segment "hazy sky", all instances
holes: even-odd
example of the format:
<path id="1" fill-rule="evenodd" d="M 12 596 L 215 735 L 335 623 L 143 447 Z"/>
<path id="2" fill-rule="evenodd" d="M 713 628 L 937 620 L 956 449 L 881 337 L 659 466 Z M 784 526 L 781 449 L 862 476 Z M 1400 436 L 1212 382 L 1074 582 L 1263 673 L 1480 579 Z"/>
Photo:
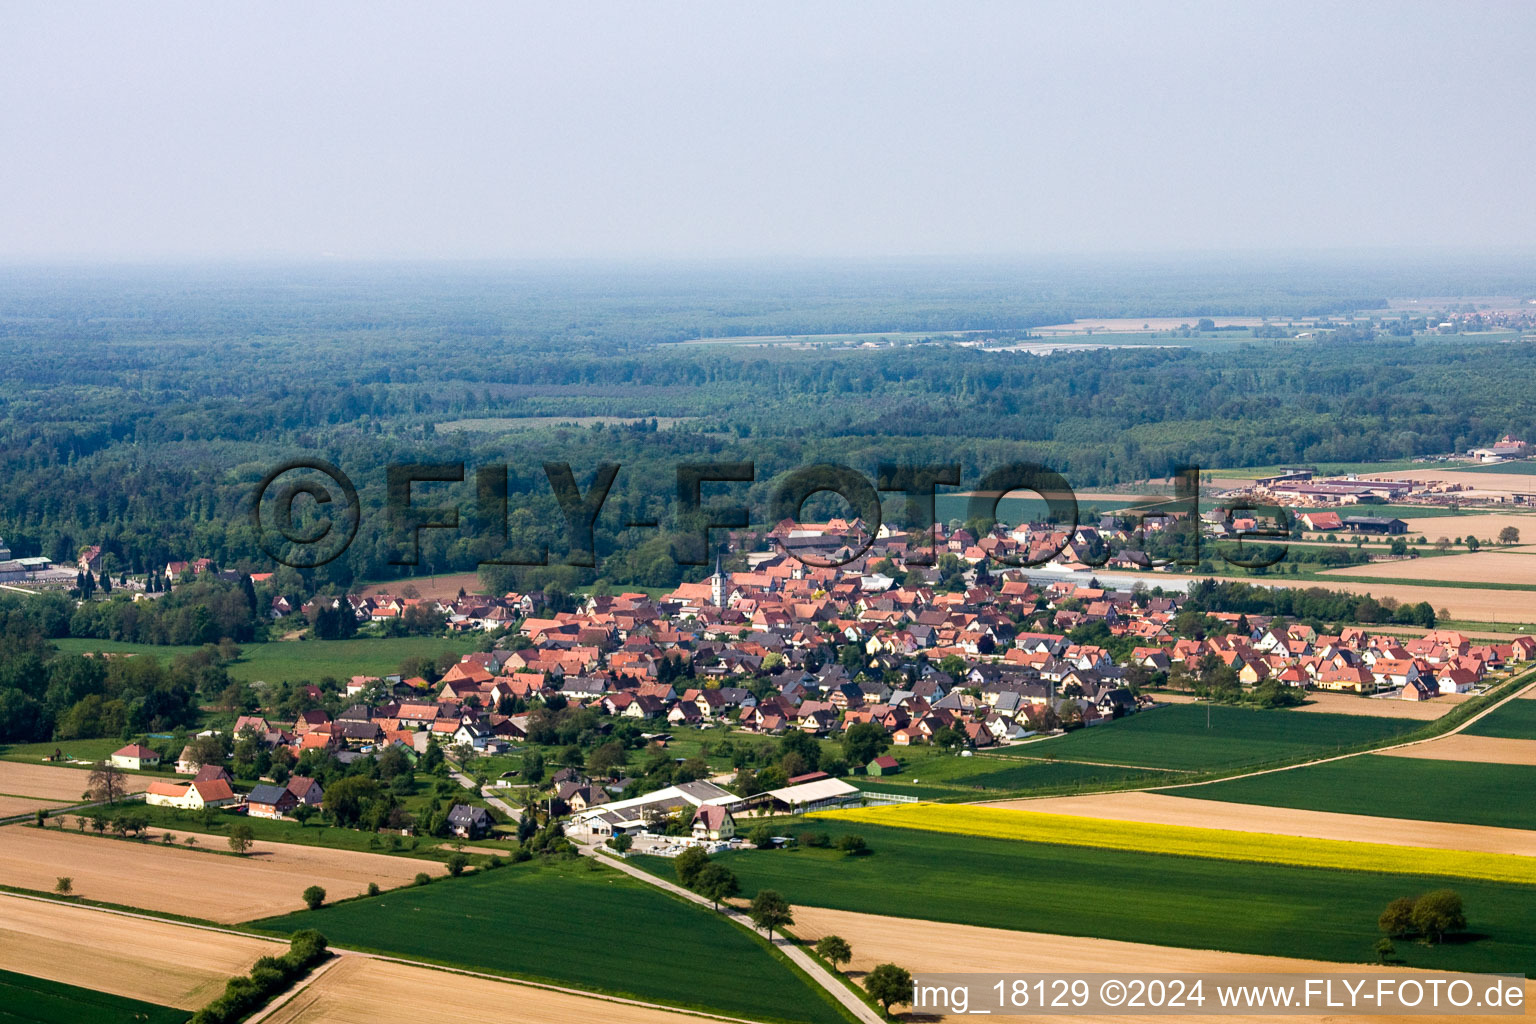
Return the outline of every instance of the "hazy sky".
<path id="1" fill-rule="evenodd" d="M 1224 3 L 632 4 L 46 3 L 0 1 L 0 258 L 401 257 L 990 254 L 1400 246 L 1529 246 L 1536 237 L 1536 58 L 1536 3 Z"/>

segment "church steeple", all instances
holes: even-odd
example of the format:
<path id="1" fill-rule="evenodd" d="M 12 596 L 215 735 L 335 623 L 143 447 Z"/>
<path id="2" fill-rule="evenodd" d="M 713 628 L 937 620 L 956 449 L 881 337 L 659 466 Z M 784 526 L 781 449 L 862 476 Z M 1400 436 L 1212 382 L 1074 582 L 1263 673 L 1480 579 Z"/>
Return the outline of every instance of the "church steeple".
<path id="1" fill-rule="evenodd" d="M 718 552 L 714 574 L 710 577 L 711 591 L 711 603 L 718 608 L 725 608 L 727 579 L 723 571 L 720 554 Z"/>

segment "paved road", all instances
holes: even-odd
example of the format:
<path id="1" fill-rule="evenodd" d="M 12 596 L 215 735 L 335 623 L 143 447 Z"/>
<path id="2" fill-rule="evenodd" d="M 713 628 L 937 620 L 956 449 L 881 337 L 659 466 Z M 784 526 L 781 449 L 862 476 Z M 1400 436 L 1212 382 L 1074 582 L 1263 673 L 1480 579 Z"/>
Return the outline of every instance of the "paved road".
<path id="1" fill-rule="evenodd" d="M 828 992 L 857 1019 L 865 1024 L 886 1024 L 881 1016 L 861 1000 L 841 981 L 833 976 L 818 962 L 797 945 L 779 935 L 771 941 L 782 953 Z M 637 879 L 714 911 L 713 904 L 707 899 L 680 886 L 651 875 L 615 856 L 608 855 L 606 847 L 572 842 L 581 855 L 600 858 L 607 864 Z M 757 931 L 749 917 L 742 911 L 732 908 L 725 908 L 720 912 L 737 924 L 750 930 Z"/>
<path id="2" fill-rule="evenodd" d="M 520 822 L 521 811 L 497 797 L 492 795 L 488 787 L 478 791 L 480 796 L 490 805 L 508 816 L 514 822 Z M 462 772 L 453 763 L 449 762 L 450 776 L 463 787 L 475 793 L 476 789 L 475 781 Z"/>

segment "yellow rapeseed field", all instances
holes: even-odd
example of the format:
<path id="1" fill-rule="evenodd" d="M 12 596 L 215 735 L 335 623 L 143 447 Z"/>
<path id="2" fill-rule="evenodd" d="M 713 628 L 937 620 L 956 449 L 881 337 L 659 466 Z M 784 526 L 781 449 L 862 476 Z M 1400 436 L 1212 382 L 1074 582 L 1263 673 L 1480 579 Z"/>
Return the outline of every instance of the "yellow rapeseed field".
<path id="1" fill-rule="evenodd" d="M 1321 839 L 1183 826 L 1117 821 L 980 806 L 918 803 L 818 812 L 809 816 L 879 825 L 1032 842 L 1201 857 L 1217 859 L 1415 875 L 1432 874 L 1536 885 L 1536 857 Z"/>

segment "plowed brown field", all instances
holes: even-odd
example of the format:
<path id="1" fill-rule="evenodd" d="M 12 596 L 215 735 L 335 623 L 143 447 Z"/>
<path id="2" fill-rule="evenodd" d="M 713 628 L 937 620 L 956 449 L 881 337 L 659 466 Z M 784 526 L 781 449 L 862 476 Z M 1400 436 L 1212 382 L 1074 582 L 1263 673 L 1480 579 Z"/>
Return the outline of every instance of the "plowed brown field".
<path id="1" fill-rule="evenodd" d="M 332 900 L 363 894 L 371 881 L 386 889 L 409 883 L 419 871 L 442 875 L 446 869 L 442 863 L 367 853 L 258 842 L 248 856 L 238 857 L 54 830 L 15 825 L 0 828 L 0 878 L 14 887 L 51 892 L 58 876 L 72 876 L 75 894 L 88 899 L 225 923 L 236 923 L 303 908 L 301 892 L 311 884 L 322 886 Z M 204 844 L 223 844 L 217 836 L 200 836 Z"/>
<path id="2" fill-rule="evenodd" d="M 220 993 L 230 977 L 246 973 L 259 956 L 282 954 L 287 944 L 196 929 L 174 923 L 135 918 L 65 904 L 39 901 L 0 894 L 0 969 L 183 1009 L 197 1009 Z"/>

